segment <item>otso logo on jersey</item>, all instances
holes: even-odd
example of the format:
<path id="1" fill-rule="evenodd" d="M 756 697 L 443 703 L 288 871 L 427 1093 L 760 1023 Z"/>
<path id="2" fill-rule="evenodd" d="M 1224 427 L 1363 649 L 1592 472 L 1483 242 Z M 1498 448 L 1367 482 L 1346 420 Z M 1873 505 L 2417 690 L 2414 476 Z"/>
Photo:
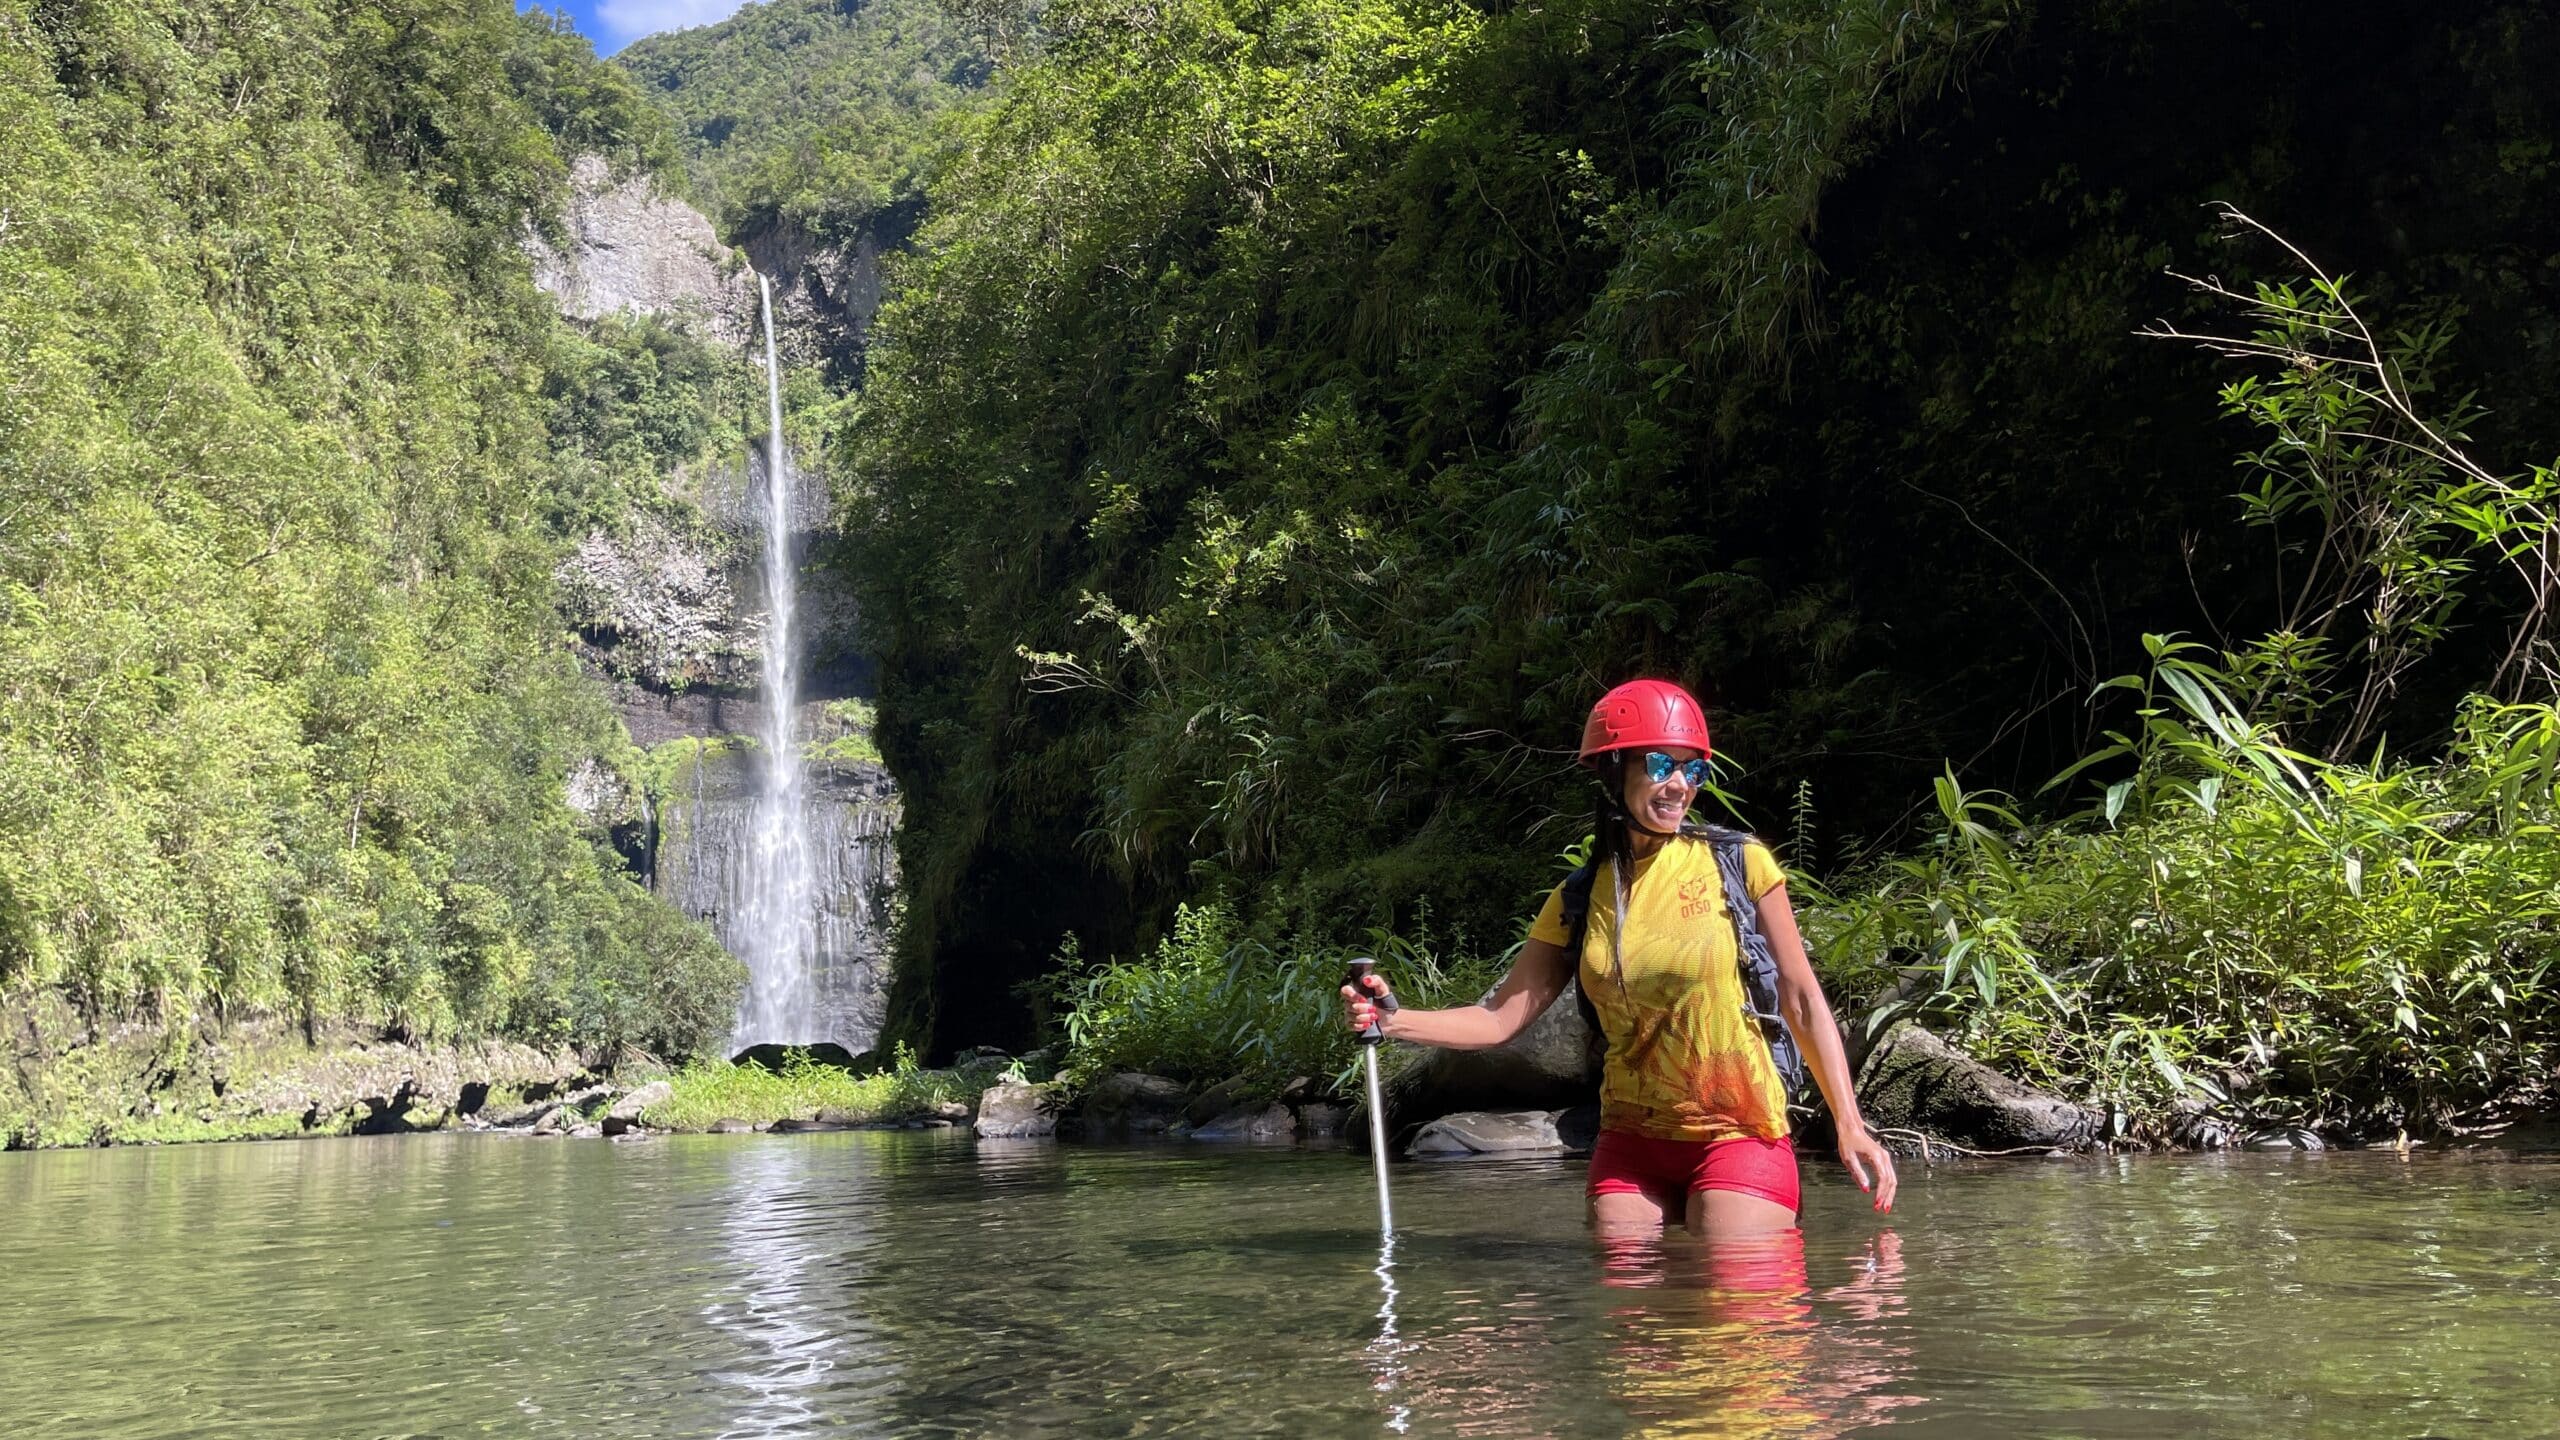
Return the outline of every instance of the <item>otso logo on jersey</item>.
<path id="1" fill-rule="evenodd" d="M 1682 919 L 1693 919 L 1711 912 L 1715 904 L 1715 898 L 1722 888 L 1719 877 L 1710 876 L 1688 878 L 1678 887 L 1678 896 L 1681 903 L 1679 914 Z"/>

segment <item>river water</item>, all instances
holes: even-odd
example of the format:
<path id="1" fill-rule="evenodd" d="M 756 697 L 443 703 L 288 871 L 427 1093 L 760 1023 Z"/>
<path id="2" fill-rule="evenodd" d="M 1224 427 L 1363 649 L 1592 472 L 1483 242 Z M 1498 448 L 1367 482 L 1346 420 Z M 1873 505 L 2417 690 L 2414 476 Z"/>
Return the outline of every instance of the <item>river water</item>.
<path id="1" fill-rule="evenodd" d="M 14 1437 L 731 1436 L 1814 1436 L 2547 1436 L 2560 1434 L 2560 1162 L 2495 1154 L 2157 1157 L 1912 1166 L 1898 1214 L 1882 1224 L 1828 1164 L 1810 1161 L 1802 1241 L 1721 1251 L 1683 1240 L 1606 1253 L 1582 1229 L 1578 1166 L 1562 1161 L 1404 1165 L 1395 1172 L 1400 1235 L 1383 1279 L 1368 1168 L 1356 1154 L 972 1142 L 958 1133 L 902 1132 L 608 1142 L 455 1136 L 0 1155 L 0 1411 Z"/>

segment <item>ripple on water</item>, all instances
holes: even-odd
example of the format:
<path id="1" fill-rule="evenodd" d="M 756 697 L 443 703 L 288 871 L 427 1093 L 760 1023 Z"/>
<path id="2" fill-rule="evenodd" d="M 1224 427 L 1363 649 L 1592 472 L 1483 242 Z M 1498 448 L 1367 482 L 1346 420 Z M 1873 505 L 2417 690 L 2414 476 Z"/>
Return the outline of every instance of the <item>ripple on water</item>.
<path id="1" fill-rule="evenodd" d="M 1809 1161 L 1804 1233 L 1779 1246 L 1596 1245 L 1582 1229 L 1579 1170 L 1565 1161 L 1399 1167 L 1401 1233 L 1382 1258 L 1366 1167 L 1347 1155 L 1158 1146 L 1107 1149 L 905 1133 L 667 1139 L 632 1145 L 457 1136 L 0 1156 L 0 1409 L 18 1435 L 122 1437 L 1219 1435 L 1830 1436 L 1890 1429 L 1922 1436 L 2560 1434 L 2560 1407 L 2539 1362 L 2560 1338 L 2560 1165 L 2500 1157 L 2250 1156 L 1946 1165 L 1914 1175 L 1888 1229 L 1828 1167 Z"/>

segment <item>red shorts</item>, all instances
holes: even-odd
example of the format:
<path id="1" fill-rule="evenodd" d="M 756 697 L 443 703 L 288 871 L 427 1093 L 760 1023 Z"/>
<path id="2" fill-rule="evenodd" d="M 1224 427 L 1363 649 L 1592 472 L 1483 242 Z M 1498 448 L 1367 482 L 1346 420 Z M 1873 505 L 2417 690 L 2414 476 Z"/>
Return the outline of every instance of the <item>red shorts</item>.
<path id="1" fill-rule="evenodd" d="M 1602 1131 L 1594 1147 L 1589 1166 L 1588 1195 L 1639 1194 L 1667 1203 L 1666 1210 L 1684 1207 L 1688 1194 L 1709 1190 L 1731 1191 L 1765 1199 L 1794 1211 L 1799 1208 L 1800 1188 L 1796 1158 L 1790 1138 L 1771 1140 L 1749 1137 L 1707 1142 L 1660 1139 L 1615 1131 Z"/>

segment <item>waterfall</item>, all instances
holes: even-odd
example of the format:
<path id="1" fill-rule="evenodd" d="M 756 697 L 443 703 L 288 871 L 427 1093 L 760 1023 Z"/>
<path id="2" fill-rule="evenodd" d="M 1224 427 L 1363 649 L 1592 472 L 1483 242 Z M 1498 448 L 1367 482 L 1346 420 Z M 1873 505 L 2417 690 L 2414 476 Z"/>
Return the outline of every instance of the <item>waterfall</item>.
<path id="1" fill-rule="evenodd" d="M 816 1034 L 816 987 L 812 973 L 817 937 L 817 902 L 803 761 L 794 728 L 800 682 L 793 624 L 797 578 L 793 525 L 793 496 L 785 445 L 769 278 L 759 275 L 768 386 L 769 433 L 763 511 L 765 534 L 763 565 L 769 615 L 763 639 L 763 718 L 758 738 L 764 761 L 753 817 L 741 939 L 749 976 L 735 1036 L 740 1045 L 768 1042 L 805 1043 L 831 1037 Z"/>

